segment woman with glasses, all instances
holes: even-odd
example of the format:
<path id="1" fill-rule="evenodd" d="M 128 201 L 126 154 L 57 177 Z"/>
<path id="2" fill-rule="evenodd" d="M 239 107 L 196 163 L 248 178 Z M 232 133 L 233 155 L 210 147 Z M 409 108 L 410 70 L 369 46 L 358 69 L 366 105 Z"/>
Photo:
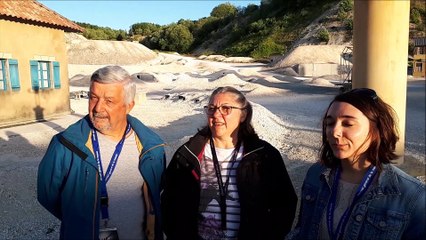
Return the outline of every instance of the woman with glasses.
<path id="1" fill-rule="evenodd" d="M 232 87 L 219 87 L 211 94 L 208 105 L 204 107 L 207 117 L 207 125 L 176 151 L 165 173 L 164 190 L 162 194 L 162 208 L 164 229 L 168 240 L 233 239 L 283 239 L 290 230 L 293 222 L 297 201 L 297 197 L 279 151 L 267 142 L 259 138 L 251 124 L 253 110 L 251 105 L 240 91 Z"/>
<path id="2" fill-rule="evenodd" d="M 410 176 L 391 164 L 391 160 L 396 159 L 395 148 L 398 139 L 395 115 L 393 109 L 378 96 L 374 90 L 365 88 L 359 88 L 336 96 L 329 106 L 323 119 L 322 130 L 322 147 L 320 153 L 320 162 L 315 164 L 309 169 L 303 184 L 301 197 L 302 201 L 298 222 L 295 229 L 289 234 L 288 239 L 426 239 L 425 224 L 425 185 L 416 179 Z"/>

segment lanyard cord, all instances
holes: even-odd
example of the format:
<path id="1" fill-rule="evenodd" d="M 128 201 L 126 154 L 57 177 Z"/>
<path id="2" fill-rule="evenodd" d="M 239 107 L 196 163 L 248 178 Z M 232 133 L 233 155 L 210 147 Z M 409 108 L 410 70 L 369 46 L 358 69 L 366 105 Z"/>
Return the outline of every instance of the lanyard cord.
<path id="1" fill-rule="evenodd" d="M 216 175 L 219 187 L 220 201 L 219 203 L 221 211 L 221 224 L 222 230 L 226 230 L 226 197 L 228 193 L 228 188 L 230 176 L 230 172 L 227 176 L 227 178 L 224 186 L 221 171 L 215 148 L 212 136 L 210 139 L 210 144 L 213 160 Z M 230 161 L 231 162 L 231 166 L 230 170 L 233 167 L 237 157 L 241 143 L 238 141 L 236 146 L 233 152 L 232 157 Z"/>
<path id="2" fill-rule="evenodd" d="M 328 204 L 327 209 L 327 226 L 330 238 L 334 240 L 340 240 L 343 236 L 343 232 L 348 222 L 349 216 L 352 211 L 354 207 L 356 202 L 363 196 L 373 181 L 378 169 L 374 166 L 369 168 L 358 188 L 353 200 L 340 219 L 335 233 L 333 231 L 334 210 L 335 210 L 338 187 L 338 183 L 340 178 L 340 172 L 341 172 L 340 168 L 337 168 L 333 181 L 331 192 L 331 197 Z"/>
<path id="3" fill-rule="evenodd" d="M 100 185 L 101 193 L 100 197 L 101 207 L 101 211 L 102 219 L 109 219 L 108 204 L 109 201 L 108 196 L 107 189 L 106 185 L 109 180 L 110 179 L 115 168 L 125 140 L 127 134 L 130 132 L 131 128 L 130 124 L 128 123 L 124 134 L 121 140 L 117 144 L 114 152 L 112 156 L 106 172 L 104 175 L 102 164 L 100 150 L 98 138 L 96 129 L 92 128 L 92 144 L 98 166 L 100 179 Z"/>

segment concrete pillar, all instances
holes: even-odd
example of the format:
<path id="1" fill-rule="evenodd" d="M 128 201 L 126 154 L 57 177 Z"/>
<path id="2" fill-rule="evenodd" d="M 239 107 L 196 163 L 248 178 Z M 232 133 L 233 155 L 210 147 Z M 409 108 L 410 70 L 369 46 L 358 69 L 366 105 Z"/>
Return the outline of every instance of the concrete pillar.
<path id="1" fill-rule="evenodd" d="M 405 136 L 406 99 L 407 87 L 407 67 L 408 55 L 409 23 L 410 1 L 406 0 L 395 1 L 383 0 L 354 0 L 354 7 L 353 62 L 353 69 L 352 82 L 353 88 L 363 87 L 374 88 L 380 97 L 394 108 L 398 116 L 400 139 L 397 145 L 396 153 L 402 157 L 394 163 L 399 164 L 403 163 Z"/>

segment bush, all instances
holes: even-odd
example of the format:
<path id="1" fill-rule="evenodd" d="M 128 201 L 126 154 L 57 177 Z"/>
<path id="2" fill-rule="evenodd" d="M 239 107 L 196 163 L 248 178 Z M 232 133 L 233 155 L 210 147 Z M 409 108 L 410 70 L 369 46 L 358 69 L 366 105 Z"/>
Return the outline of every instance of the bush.
<path id="1" fill-rule="evenodd" d="M 285 50 L 285 47 L 276 43 L 275 43 L 274 39 L 268 38 L 260 42 L 260 43 L 250 54 L 250 56 L 257 60 L 262 59 L 268 58 L 272 55 L 283 54 Z"/>
<path id="2" fill-rule="evenodd" d="M 339 11 L 348 12 L 353 10 L 354 3 L 353 0 L 342 0 L 339 4 Z"/>
<path id="3" fill-rule="evenodd" d="M 248 29 L 249 33 L 256 33 L 261 31 L 265 29 L 266 27 L 267 29 L 267 26 L 264 20 L 262 19 L 261 19 L 257 21 L 250 24 L 249 23 Z"/>
<path id="4" fill-rule="evenodd" d="M 418 9 L 417 8 L 413 8 L 411 11 L 410 16 L 410 22 L 414 23 L 415 24 L 420 24 L 421 22 L 421 15 Z"/>
<path id="5" fill-rule="evenodd" d="M 258 45 L 258 41 L 255 40 L 251 38 L 247 38 L 242 41 L 235 42 L 231 45 L 228 46 L 223 50 L 219 52 L 221 54 L 231 56 L 249 56 L 251 51 Z"/>
<path id="6" fill-rule="evenodd" d="M 343 21 L 349 18 L 350 14 L 350 13 L 353 9 L 353 4 L 354 6 L 353 0 L 342 0 L 339 4 L 338 12 L 337 14 L 337 18 L 341 21 Z"/>
<path id="7" fill-rule="evenodd" d="M 330 38 L 330 35 L 328 31 L 325 27 L 322 27 L 318 32 L 316 36 L 321 42 L 326 42 L 327 44 Z"/>
<path id="8" fill-rule="evenodd" d="M 352 31 L 353 29 L 353 19 L 351 18 L 349 19 L 345 19 L 344 21 L 344 25 L 347 30 Z"/>

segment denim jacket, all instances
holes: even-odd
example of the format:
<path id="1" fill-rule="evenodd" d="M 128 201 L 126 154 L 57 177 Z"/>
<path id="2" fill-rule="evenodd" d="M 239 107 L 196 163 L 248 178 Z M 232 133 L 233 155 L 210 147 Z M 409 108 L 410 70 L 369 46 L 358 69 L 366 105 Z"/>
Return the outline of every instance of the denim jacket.
<path id="1" fill-rule="evenodd" d="M 377 180 L 355 205 L 351 213 L 342 239 L 426 239 L 425 205 L 426 203 L 425 194 L 425 185 L 416 179 L 410 176 L 391 164 L 385 164 Z M 295 229 L 289 233 L 286 239 L 319 239 L 319 234 L 321 221 L 326 211 L 331 192 L 332 178 L 332 170 L 318 163 L 309 168 L 302 187 L 300 215 Z"/>

